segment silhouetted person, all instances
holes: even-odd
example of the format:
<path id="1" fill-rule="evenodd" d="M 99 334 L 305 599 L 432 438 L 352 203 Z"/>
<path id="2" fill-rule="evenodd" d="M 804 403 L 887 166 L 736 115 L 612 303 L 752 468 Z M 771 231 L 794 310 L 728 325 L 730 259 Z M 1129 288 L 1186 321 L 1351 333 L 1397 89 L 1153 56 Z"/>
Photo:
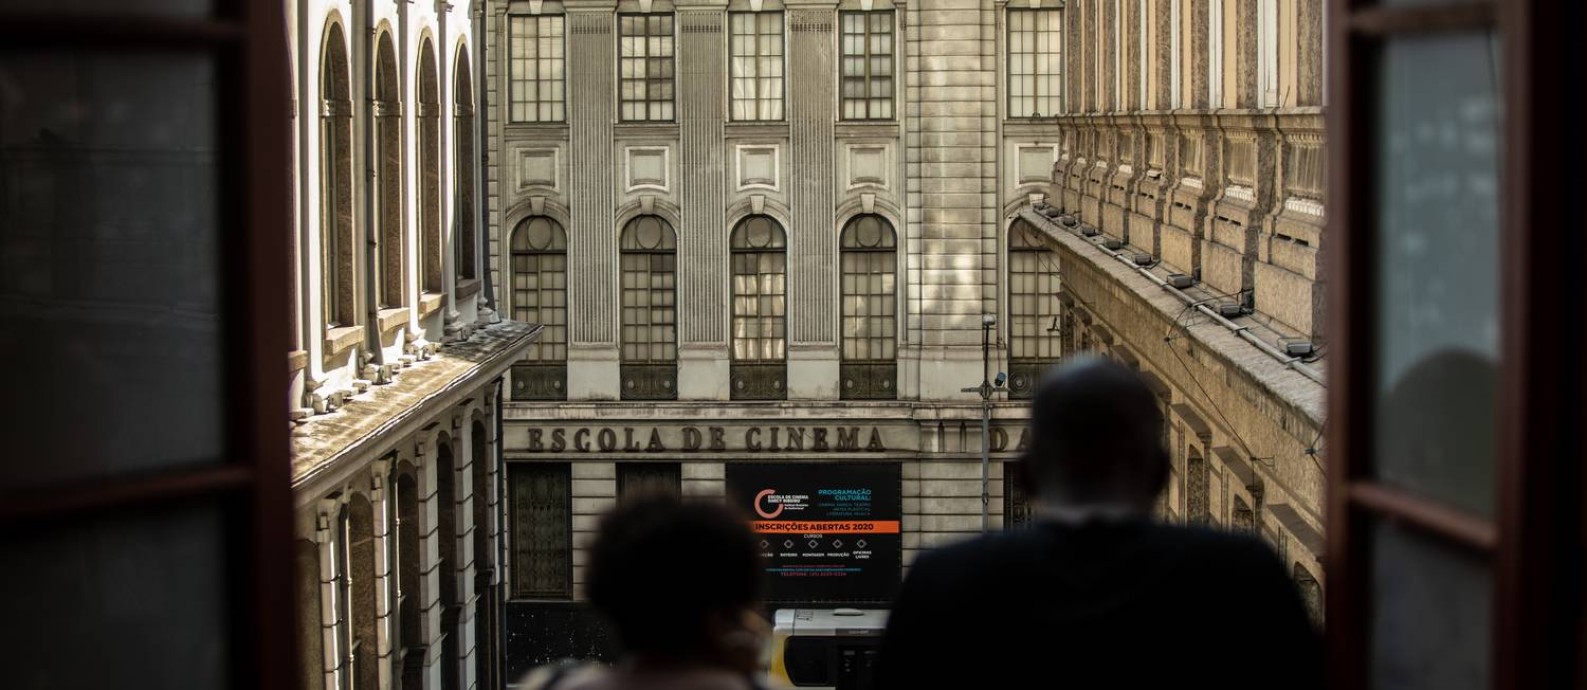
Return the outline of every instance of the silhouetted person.
<path id="1" fill-rule="evenodd" d="M 1156 397 L 1134 372 L 1116 363 L 1084 356 L 1060 366 L 1042 383 L 1033 401 L 1030 446 L 1019 466 L 1037 502 L 1038 521 L 1027 528 L 989 535 L 920 555 L 910 570 L 891 615 L 879 662 L 880 690 L 1047 688 L 1321 688 L 1319 640 L 1285 569 L 1266 544 L 1245 536 L 1155 523 L 1149 514 L 1169 475 L 1169 458 L 1161 443 L 1162 420 Z"/>
<path id="2" fill-rule="evenodd" d="M 615 668 L 568 666 L 542 668 L 530 674 L 523 685 L 533 690 L 753 690 L 767 625 L 754 611 L 760 575 L 757 544 L 746 519 L 717 504 L 684 501 L 658 494 L 626 501 L 603 518 L 590 551 L 587 584 L 588 601 L 608 621 L 624 650 Z"/>

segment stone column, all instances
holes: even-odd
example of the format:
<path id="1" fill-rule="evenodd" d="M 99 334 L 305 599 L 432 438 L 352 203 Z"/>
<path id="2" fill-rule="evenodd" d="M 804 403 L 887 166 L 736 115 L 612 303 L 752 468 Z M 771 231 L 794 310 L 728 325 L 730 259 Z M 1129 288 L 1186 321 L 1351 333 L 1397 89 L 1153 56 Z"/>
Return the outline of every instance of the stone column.
<path id="1" fill-rule="evenodd" d="M 911 293 L 908 314 L 919 323 L 921 358 L 919 373 L 919 397 L 926 400 L 965 397 L 960 389 L 982 381 L 981 315 L 995 306 L 997 216 L 996 205 L 996 79 L 998 67 L 995 51 L 986 49 L 991 37 L 983 28 L 994 21 L 993 9 L 976 0 L 924 0 L 909 6 L 906 37 L 909 111 L 906 115 L 908 168 L 914 173 L 908 181 L 908 236 L 919 239 L 918 293 Z"/>
<path id="2" fill-rule="evenodd" d="M 339 644 L 337 629 L 343 623 L 341 593 L 337 585 L 341 574 L 338 570 L 337 550 L 341 545 L 337 533 L 337 515 L 340 502 L 332 498 L 320 501 L 315 519 L 315 540 L 318 548 L 320 600 L 320 625 L 324 651 L 323 656 L 324 688 L 340 688 L 340 678 L 345 671 L 344 662 L 347 653 Z"/>
<path id="3" fill-rule="evenodd" d="M 397 674 L 393 657 L 395 636 L 397 629 L 391 555 L 396 537 L 392 528 L 395 509 L 391 500 L 389 488 L 391 480 L 392 461 L 387 459 L 371 462 L 372 485 L 370 498 L 374 515 L 373 528 L 375 559 L 374 571 L 376 596 L 376 617 L 379 688 L 392 688 Z"/>
<path id="4" fill-rule="evenodd" d="M 572 539 L 572 583 L 574 599 L 580 600 L 584 599 L 585 576 L 588 560 L 588 547 L 595 534 L 600 517 L 616 505 L 616 464 L 612 462 L 575 462 L 571 465 Z"/>
<path id="5" fill-rule="evenodd" d="M 440 663 L 443 652 L 443 614 L 440 595 L 441 581 L 438 486 L 436 454 L 436 439 L 433 430 L 419 436 L 416 440 L 414 452 L 417 466 L 417 489 L 419 496 L 419 554 L 419 585 L 416 593 L 419 598 L 420 635 L 425 651 L 422 676 L 425 687 L 439 689 L 442 677 Z"/>
<path id="6" fill-rule="evenodd" d="M 833 216 L 835 201 L 835 137 L 837 17 L 830 2 L 789 4 L 786 21 L 788 26 L 787 110 L 789 122 L 791 224 L 789 228 L 787 293 L 789 399 L 836 399 L 839 374 L 837 343 L 836 229 Z"/>
<path id="7" fill-rule="evenodd" d="M 477 686 L 475 655 L 478 650 L 476 635 L 475 616 L 479 615 L 477 605 L 479 598 L 474 579 L 476 558 L 473 546 L 473 506 L 474 494 L 472 467 L 473 460 L 472 435 L 468 428 L 468 411 L 465 407 L 458 410 L 452 422 L 452 435 L 454 447 L 454 469 L 453 473 L 455 533 L 442 537 L 456 540 L 456 562 L 451 564 L 448 575 L 455 580 L 459 612 L 455 626 L 446 634 L 458 636 L 458 655 L 460 687 L 466 690 Z"/>
<path id="8" fill-rule="evenodd" d="M 681 217 L 677 295 L 678 304 L 689 306 L 678 311 L 679 341 L 678 391 L 680 399 L 723 400 L 729 397 L 728 308 L 727 289 L 721 278 L 728 265 L 728 232 L 722 221 L 727 189 L 724 132 L 726 118 L 727 48 L 724 26 L 727 17 L 721 6 L 678 8 L 679 35 L 677 57 L 679 79 L 678 100 Z"/>
<path id="9" fill-rule="evenodd" d="M 617 399 L 619 390 L 617 315 L 618 228 L 614 227 L 616 156 L 614 144 L 616 55 L 614 3 L 599 3 L 567 8 L 567 102 L 571 157 L 569 195 L 571 199 L 568 260 L 568 309 L 579 317 L 570 319 L 568 357 L 569 399 Z"/>

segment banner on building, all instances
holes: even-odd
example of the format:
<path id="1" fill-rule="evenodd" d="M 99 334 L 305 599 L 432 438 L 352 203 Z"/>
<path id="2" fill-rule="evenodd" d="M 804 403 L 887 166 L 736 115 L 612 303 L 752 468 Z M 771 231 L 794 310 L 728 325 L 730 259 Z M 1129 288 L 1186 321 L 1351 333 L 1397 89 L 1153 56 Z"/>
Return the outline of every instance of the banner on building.
<path id="1" fill-rule="evenodd" d="M 767 602 L 813 604 L 887 602 L 896 594 L 901 572 L 901 469 L 897 463 L 729 463 L 726 468 L 726 492 L 736 507 L 751 516 L 764 563 Z"/>

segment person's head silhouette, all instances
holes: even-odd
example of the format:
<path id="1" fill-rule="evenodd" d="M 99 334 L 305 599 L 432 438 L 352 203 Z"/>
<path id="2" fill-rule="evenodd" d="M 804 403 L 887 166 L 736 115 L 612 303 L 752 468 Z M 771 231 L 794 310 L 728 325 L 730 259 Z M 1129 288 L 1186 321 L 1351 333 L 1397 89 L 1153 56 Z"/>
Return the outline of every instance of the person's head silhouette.
<path id="1" fill-rule="evenodd" d="M 591 548 L 587 582 L 588 601 L 609 621 L 624 650 L 627 661 L 647 669 L 714 669 L 748 674 L 758 667 L 763 622 L 753 613 L 760 581 L 759 550 L 746 518 L 717 503 L 683 500 L 660 493 L 626 500 L 603 518 Z"/>
<path id="2" fill-rule="evenodd" d="M 1043 507 L 1093 508 L 1101 507 L 1143 515 L 1149 513 L 1169 474 L 1169 460 L 1161 439 L 1163 420 L 1156 396 L 1136 372 L 1116 362 L 1091 355 L 1071 356 L 1047 374 L 1034 395 L 1028 450 L 1021 460 L 1022 478 Z"/>

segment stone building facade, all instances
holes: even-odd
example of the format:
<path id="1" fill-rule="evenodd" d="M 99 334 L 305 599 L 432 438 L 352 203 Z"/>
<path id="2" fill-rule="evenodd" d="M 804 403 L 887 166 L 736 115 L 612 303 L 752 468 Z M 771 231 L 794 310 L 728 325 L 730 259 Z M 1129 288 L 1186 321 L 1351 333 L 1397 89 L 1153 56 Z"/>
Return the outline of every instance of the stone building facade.
<path id="1" fill-rule="evenodd" d="M 1162 508 L 1169 519 L 1230 527 L 1264 535 L 1282 555 L 1314 612 L 1320 616 L 1324 477 L 1322 457 L 1325 334 L 1322 316 L 1324 226 L 1322 1 L 1318 0 L 1186 1 L 1068 2 L 1065 35 L 1070 44 L 1064 88 L 1070 107 L 1038 126 L 1060 145 L 1045 203 L 1017 210 L 1018 219 L 1044 231 L 1060 255 L 1063 349 L 1103 352 L 1144 371 L 1162 395 L 1175 471 Z"/>
<path id="2" fill-rule="evenodd" d="M 492 309 L 484 266 L 481 127 L 478 118 L 475 5 L 458 4 L 296 0 L 287 3 L 292 61 L 294 185 L 294 350 L 289 356 L 302 686 L 318 690 L 501 687 L 499 627 L 499 423 L 502 377 L 538 335 L 539 328 L 502 319 Z"/>
<path id="3" fill-rule="evenodd" d="M 902 557 L 982 530 L 980 399 L 973 388 L 992 372 L 1008 372 L 1009 387 L 992 394 L 988 507 L 993 528 L 1018 519 L 1028 507 L 1002 479 L 1028 413 L 1020 400 L 1062 349 L 1105 349 L 1153 374 L 1170 412 L 1177 481 L 1163 508 L 1170 519 L 1249 525 L 1294 556 L 1297 576 L 1320 598 L 1318 456 L 1321 385 L 1297 372 L 1234 336 L 1194 322 L 1178 340 L 1189 372 L 1162 345 L 1177 312 L 1153 316 L 1154 293 L 1095 248 L 1070 247 L 1056 207 L 1129 241 L 1210 288 L 1246 295 L 1265 334 L 1315 338 L 1321 217 L 1320 2 L 1091 1 L 855 0 L 517 0 L 489 3 L 485 24 L 490 275 L 504 316 L 545 325 L 543 337 L 509 375 L 502 440 L 508 475 L 508 634 L 526 646 L 513 662 L 600 650 L 579 620 L 587 543 L 598 515 L 633 487 L 658 485 L 689 494 L 724 496 L 737 467 L 797 462 L 815 476 L 852 462 L 896 465 L 902 497 Z"/>
<path id="4" fill-rule="evenodd" d="M 486 21 L 491 177 L 487 182 L 491 270 L 504 316 L 545 325 L 544 337 L 509 377 L 503 437 L 511 491 L 512 575 L 526 580 L 507 610 L 510 637 L 558 645 L 582 595 L 586 544 L 598 516 L 642 476 L 688 494 L 723 495 L 739 465 L 799 462 L 814 474 L 854 462 L 897 466 L 902 497 L 902 557 L 982 530 L 981 401 L 972 388 L 1000 370 L 1012 373 L 1009 389 L 992 395 L 987 513 L 994 529 L 1024 504 L 1004 491 L 1002 463 L 1014 457 L 1027 413 L 1021 402 L 1035 373 L 1057 361 L 1055 255 L 1032 234 L 1011 239 L 1003 202 L 1045 192 L 1059 148 L 1048 132 L 1010 127 L 1000 94 L 1006 7 L 976 0 L 825 2 L 641 0 L 493 2 Z M 590 650 L 533 648 L 522 660 Z M 1021 288 L 1010 296 L 1010 271 Z"/>

